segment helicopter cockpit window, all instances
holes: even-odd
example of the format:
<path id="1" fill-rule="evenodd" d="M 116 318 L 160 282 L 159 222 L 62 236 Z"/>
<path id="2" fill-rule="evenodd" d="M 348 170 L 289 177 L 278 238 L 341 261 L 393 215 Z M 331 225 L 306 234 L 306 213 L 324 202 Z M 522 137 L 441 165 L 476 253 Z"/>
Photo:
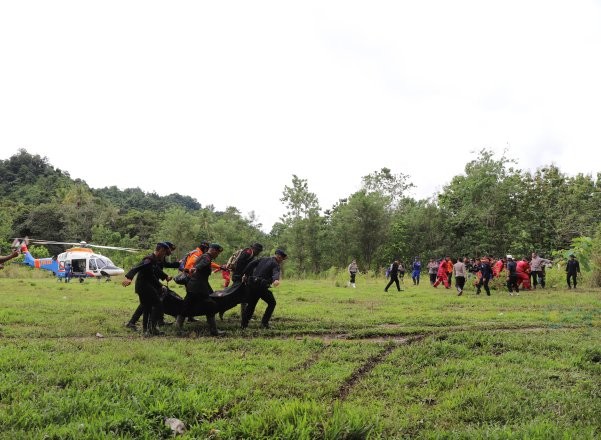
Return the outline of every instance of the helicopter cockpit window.
<path id="1" fill-rule="evenodd" d="M 104 268 L 107 264 L 105 260 L 101 258 L 97 258 L 99 259 L 95 260 L 97 265 L 98 269 L 100 269 Z"/>
<path id="2" fill-rule="evenodd" d="M 105 258 L 99 259 L 99 267 L 116 267 L 114 263 L 109 258 L 103 257 Z M 100 262 L 101 260 L 104 265 L 105 266 L 100 266 Z"/>
<path id="3" fill-rule="evenodd" d="M 90 259 L 89 262 L 89 269 L 93 271 L 98 269 L 97 268 L 96 259 Z"/>

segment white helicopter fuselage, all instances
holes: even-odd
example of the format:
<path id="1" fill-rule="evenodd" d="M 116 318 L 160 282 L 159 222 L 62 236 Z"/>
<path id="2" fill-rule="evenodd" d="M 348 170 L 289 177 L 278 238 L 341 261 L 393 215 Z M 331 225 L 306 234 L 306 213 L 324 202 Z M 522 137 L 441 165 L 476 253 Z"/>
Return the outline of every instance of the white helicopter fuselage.
<path id="1" fill-rule="evenodd" d="M 71 276 L 106 277 L 121 275 L 124 273 L 124 269 L 116 266 L 108 257 L 95 253 L 89 248 L 71 248 L 57 256 L 59 271 L 66 271 L 69 267 L 71 271 Z"/>

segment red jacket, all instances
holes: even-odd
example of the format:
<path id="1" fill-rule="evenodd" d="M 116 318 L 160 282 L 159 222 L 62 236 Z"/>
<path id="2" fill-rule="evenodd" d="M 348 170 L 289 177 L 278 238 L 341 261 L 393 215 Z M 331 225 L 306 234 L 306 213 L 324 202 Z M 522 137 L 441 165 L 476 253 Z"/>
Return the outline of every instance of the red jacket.
<path id="1" fill-rule="evenodd" d="M 493 271 L 493 276 L 496 277 L 502 272 L 504 265 L 504 263 L 502 259 L 500 259 L 494 264 Z"/>
<path id="2" fill-rule="evenodd" d="M 516 268 L 517 273 L 530 273 L 530 266 L 528 262 L 524 260 L 521 260 L 517 262 L 517 270 Z"/>
<path id="3" fill-rule="evenodd" d="M 440 264 L 438 269 L 437 276 L 438 277 L 448 278 L 447 273 L 447 263 L 444 259 Z"/>

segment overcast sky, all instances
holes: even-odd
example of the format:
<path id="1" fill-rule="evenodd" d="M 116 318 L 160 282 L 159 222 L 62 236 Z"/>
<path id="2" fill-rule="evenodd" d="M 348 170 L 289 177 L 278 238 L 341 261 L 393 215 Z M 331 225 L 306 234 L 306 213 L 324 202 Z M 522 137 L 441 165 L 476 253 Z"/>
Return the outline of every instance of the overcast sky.
<path id="1" fill-rule="evenodd" d="M 595 173 L 601 169 L 601 9 L 600 1 L 314 1 L 291 2 L 281 1 L 11 1 L 0 0 L 0 160 L 15 155 L 19 147 L 48 158 L 52 165 L 86 181 L 92 187 L 136 187 L 163 195 L 179 191 L 219 210 L 235 205 L 245 217 L 253 210 L 267 232 L 285 211 L 280 199 L 285 185 L 291 186 L 293 173 L 306 181 L 324 209 L 361 188 L 361 177 L 388 166 L 394 174 L 405 173 L 416 186 L 412 196 L 425 199 L 443 188 L 483 147 L 501 153 L 505 148 L 524 170 L 554 163 L 566 174 Z"/>

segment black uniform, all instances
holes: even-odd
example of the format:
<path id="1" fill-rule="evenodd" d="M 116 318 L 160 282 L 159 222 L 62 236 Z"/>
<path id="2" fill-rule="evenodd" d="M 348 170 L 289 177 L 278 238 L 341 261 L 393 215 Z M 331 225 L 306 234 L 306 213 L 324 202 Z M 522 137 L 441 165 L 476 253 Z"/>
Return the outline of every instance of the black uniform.
<path id="1" fill-rule="evenodd" d="M 274 257 L 265 257 L 251 261 L 244 270 L 244 274 L 248 277 L 249 293 L 248 303 L 245 309 L 242 321 L 242 327 L 246 328 L 254 313 L 258 300 L 261 299 L 267 303 L 267 307 L 262 318 L 262 326 L 268 328 L 270 319 L 276 306 L 276 300 L 269 288 L 273 282 L 280 279 L 280 265 Z"/>
<path id="2" fill-rule="evenodd" d="M 186 296 L 184 300 L 184 313 L 190 316 L 206 314 L 207 316 L 214 315 L 217 311 L 217 304 L 208 296 L 214 292 L 209 282 L 209 277 L 212 272 L 211 262 L 213 257 L 208 253 L 204 253 L 198 259 L 195 265 L 195 271 L 192 272 L 190 280 L 186 286 Z"/>
<path id="3" fill-rule="evenodd" d="M 155 267 L 156 274 L 159 279 L 164 281 L 168 276 L 163 270 L 164 267 L 171 268 L 179 268 L 180 263 L 178 261 L 172 262 L 166 262 L 163 258 L 163 261 L 159 262 Z M 134 312 L 131 317 L 128 323 L 128 327 L 135 328 L 135 325 L 143 313 L 144 308 L 141 303 Z M 158 324 L 163 326 L 164 322 L 164 316 L 162 315 L 158 317 Z"/>
<path id="4" fill-rule="evenodd" d="M 244 275 L 244 271 L 247 265 L 252 261 L 254 257 L 254 253 L 253 249 L 249 247 L 244 249 L 240 254 L 237 259 L 235 265 L 232 275 L 232 283 L 238 283 L 242 281 L 242 276 Z"/>
<path id="5" fill-rule="evenodd" d="M 135 292 L 139 295 L 140 303 L 143 313 L 143 331 L 155 331 L 157 323 L 162 315 L 162 310 L 160 298 L 162 291 L 162 285 L 157 274 L 163 270 L 159 268 L 159 261 L 154 253 L 144 257 L 142 261 L 131 269 L 124 277 L 131 280 L 137 275 L 135 285 Z"/>
<path id="6" fill-rule="evenodd" d="M 574 257 L 567 261 L 566 267 L 567 281 L 568 288 L 572 288 L 570 280 L 573 280 L 573 287 L 576 288 L 577 284 L 577 274 L 580 273 L 580 269 L 579 262 Z"/>
<path id="7" fill-rule="evenodd" d="M 476 287 L 477 287 L 477 294 L 480 294 L 481 288 L 483 286 L 488 296 L 490 296 L 489 282 L 492 277 L 492 269 L 489 263 L 485 262 L 481 262 L 479 269 L 481 276 L 480 280 Z"/>
<path id="8" fill-rule="evenodd" d="M 386 287 L 385 287 L 384 291 L 387 292 L 388 288 L 392 285 L 393 281 L 395 283 L 398 291 L 401 291 L 398 275 L 399 273 L 399 263 L 395 261 L 392 265 L 390 269 L 390 280 Z"/>
<path id="9" fill-rule="evenodd" d="M 518 282 L 517 269 L 517 263 L 512 260 L 507 262 L 507 270 L 508 274 L 507 283 L 507 288 L 511 294 L 515 289 L 515 292 L 519 292 Z"/>

